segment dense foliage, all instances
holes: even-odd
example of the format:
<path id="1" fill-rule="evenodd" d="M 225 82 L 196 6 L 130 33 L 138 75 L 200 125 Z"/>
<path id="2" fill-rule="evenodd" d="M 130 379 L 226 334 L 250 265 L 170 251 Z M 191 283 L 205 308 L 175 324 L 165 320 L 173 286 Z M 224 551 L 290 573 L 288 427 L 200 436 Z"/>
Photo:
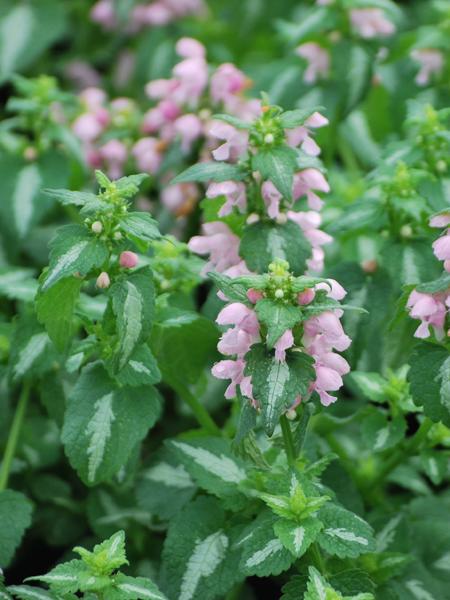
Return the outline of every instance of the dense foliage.
<path id="1" fill-rule="evenodd" d="M 448 0 L 287 0 L 280 2 L 221 0 L 15 0 L 0 0 L 0 89 L 4 101 L 0 124 L 0 525 L 0 600 L 256 600 L 448 600 L 450 583 L 450 316 L 450 5 Z"/>

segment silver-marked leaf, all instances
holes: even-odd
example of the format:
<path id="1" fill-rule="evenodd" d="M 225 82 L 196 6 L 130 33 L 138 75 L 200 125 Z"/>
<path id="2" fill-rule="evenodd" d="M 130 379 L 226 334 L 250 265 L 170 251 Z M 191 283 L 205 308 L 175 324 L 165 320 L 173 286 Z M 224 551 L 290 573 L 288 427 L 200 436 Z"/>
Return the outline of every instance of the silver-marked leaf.
<path id="1" fill-rule="evenodd" d="M 257 222 L 246 227 L 242 238 L 239 251 L 240 255 L 246 262 L 249 269 L 256 272 L 263 273 L 267 271 L 269 264 L 277 258 L 285 260 L 289 263 L 292 272 L 296 275 L 303 275 L 306 268 L 306 260 L 310 258 L 312 251 L 311 246 L 298 225 L 291 221 L 281 225 L 271 222 Z"/>
<path id="2" fill-rule="evenodd" d="M 86 567 L 82 561 L 78 559 L 75 559 L 58 565 L 48 573 L 44 575 L 29 577 L 26 581 L 37 581 L 42 582 L 48 585 L 53 592 L 60 594 L 69 594 L 74 593 L 79 590 L 79 585 L 81 577 L 86 575 L 87 571 Z"/>
<path id="3" fill-rule="evenodd" d="M 105 243 L 99 240 L 84 227 L 80 225 L 67 225 L 59 229 L 55 237 L 51 242 L 50 263 L 45 275 L 40 289 L 44 292 L 56 283 L 61 279 L 74 275 L 76 273 L 81 276 L 85 276 L 94 268 L 99 268 L 104 263 L 108 256 L 108 249 Z"/>
<path id="4" fill-rule="evenodd" d="M 31 369 L 37 366 L 37 364 L 41 362 L 41 359 L 45 361 L 46 355 L 45 354 L 51 343 L 49 337 L 46 332 L 41 331 L 33 334 L 21 348 L 18 351 L 17 361 L 14 362 L 13 371 L 14 379 L 18 379 L 30 373 Z"/>
<path id="5" fill-rule="evenodd" d="M 120 229 L 127 234 L 140 240 L 146 242 L 150 242 L 161 237 L 161 233 L 159 231 L 157 221 L 151 217 L 150 213 L 140 212 L 129 212 L 120 222 Z"/>
<path id="6" fill-rule="evenodd" d="M 255 309 L 258 316 L 258 320 L 266 325 L 268 330 L 266 340 L 268 347 L 272 348 L 276 342 L 285 331 L 293 328 L 296 324 L 302 320 L 302 315 L 299 307 L 288 305 L 266 298 L 256 302 Z"/>
<path id="7" fill-rule="evenodd" d="M 322 107 L 311 108 L 297 109 L 284 112 L 280 117 L 280 123 L 283 128 L 288 129 L 294 128 L 304 124 L 304 123 L 313 113 L 317 111 L 322 110 Z"/>
<path id="8" fill-rule="evenodd" d="M 357 515 L 335 504 L 327 503 L 319 512 L 318 516 L 325 526 L 318 536 L 318 541 L 321 547 L 331 555 L 335 555 L 341 558 L 355 558 L 362 554 L 374 551 L 375 547 L 375 542 L 373 536 L 373 531 L 369 524 Z"/>
<path id="9" fill-rule="evenodd" d="M 134 447 L 142 440 L 160 415 L 160 400 L 158 392 L 152 386 L 130 387 L 118 387 L 100 363 L 94 363 L 85 368 L 82 372 L 68 399 L 68 404 L 62 434 L 62 441 L 71 464 L 78 472 L 83 481 L 88 485 L 94 485 L 102 481 L 109 481 L 127 461 Z"/>
<path id="10" fill-rule="evenodd" d="M 202 162 L 194 165 L 185 170 L 171 181 L 170 185 L 186 182 L 207 182 L 212 181 L 219 182 L 229 180 L 241 181 L 248 175 L 238 166 L 222 162 Z"/>
<path id="11" fill-rule="evenodd" d="M 355 384 L 359 391 L 366 397 L 375 402 L 386 402 L 386 393 L 387 381 L 382 376 L 377 373 L 358 371 L 352 371 L 349 375 L 348 379 Z"/>
<path id="12" fill-rule="evenodd" d="M 83 206 L 87 203 L 93 202 L 97 199 L 96 195 L 90 192 L 78 191 L 72 191 L 64 189 L 53 189 L 47 188 L 42 190 L 45 195 L 58 201 L 64 205 L 70 205 Z"/>
<path id="13" fill-rule="evenodd" d="M 231 450 L 231 443 L 226 439 L 209 437 L 186 441 L 182 440 L 173 440 L 169 442 L 169 447 L 174 449 L 186 469 L 200 487 L 220 497 L 237 495 L 240 484 L 244 483 L 247 477 L 243 462 L 238 457 L 234 456 Z"/>
<path id="14" fill-rule="evenodd" d="M 33 277 L 33 270 L 25 268 L 0 268 L 0 295 L 13 300 L 19 300 L 27 302 L 31 302 L 34 298 L 36 294 L 38 286 L 37 282 Z"/>
<path id="15" fill-rule="evenodd" d="M 288 146 L 279 146 L 269 150 L 261 150 L 252 157 L 252 166 L 253 170 L 258 171 L 264 180 L 270 180 L 287 201 L 291 200 L 293 179 L 294 172 L 298 170 L 297 161 L 297 155 L 295 150 Z"/>
<path id="16" fill-rule="evenodd" d="M 246 375 L 251 375 L 254 397 L 260 402 L 266 431 L 268 435 L 272 434 L 281 414 L 292 405 L 297 397 L 306 394 L 309 386 L 315 376 L 311 357 L 303 353 L 290 353 L 285 361 L 279 361 L 261 344 L 255 344 L 246 355 Z"/>
<path id="17" fill-rule="evenodd" d="M 399 415 L 390 421 L 385 414 L 377 410 L 373 410 L 366 416 L 362 422 L 362 434 L 366 444 L 370 448 L 375 452 L 381 452 L 398 444 L 404 437 L 406 430 L 406 422 L 403 416 Z"/>
<path id="18" fill-rule="evenodd" d="M 52 593 L 52 592 L 39 588 L 33 586 L 21 585 L 15 586 L 10 586 L 6 589 L 17 598 L 21 600 L 62 600 L 62 597 Z"/>
<path id="19" fill-rule="evenodd" d="M 154 312 L 154 288 L 151 270 L 145 267 L 120 280 L 111 287 L 109 296 L 112 300 L 112 307 L 117 319 L 118 345 L 115 355 L 115 361 L 114 365 L 118 371 L 124 368 L 137 346 L 148 338 L 151 329 Z"/>
<path id="20" fill-rule="evenodd" d="M 150 579 L 142 577 L 131 577 L 120 573 L 114 577 L 114 586 L 108 593 L 108 600 L 167 600 L 167 598 Z"/>
<path id="21" fill-rule="evenodd" d="M 241 577 L 238 569 L 239 553 L 234 547 L 234 537 L 226 528 L 225 513 L 216 500 L 202 496 L 188 505 L 171 521 L 164 545 L 162 569 L 161 586 L 168 597 L 180 600 L 211 600 L 225 595 Z"/>
<path id="22" fill-rule="evenodd" d="M 274 532 L 274 525 L 276 521 L 276 517 L 263 513 L 248 527 L 244 531 L 236 543 L 236 546 L 242 550 L 242 555 L 240 563 L 240 569 L 246 576 L 255 575 L 262 577 L 266 577 L 270 575 L 277 575 L 288 569 L 295 560 L 294 556 L 290 551 L 285 548 L 283 544 Z"/>
<path id="23" fill-rule="evenodd" d="M 178 463 L 170 450 L 164 449 L 152 457 L 152 462 L 148 468 L 144 469 L 140 475 L 136 490 L 136 495 L 139 506 L 162 519 L 166 520 L 176 515 L 193 497 L 198 488 L 184 466 Z"/>
<path id="24" fill-rule="evenodd" d="M 18 492 L 10 490 L 2 490 L 0 494 L 0 564 L 4 567 L 8 566 L 18 546 L 19 546 L 25 531 L 31 525 L 32 506 L 30 501 L 22 494 Z"/>
<path id="25" fill-rule="evenodd" d="M 428 449 L 423 451 L 420 456 L 422 468 L 426 475 L 430 478 L 434 485 L 440 485 L 449 472 L 449 457 L 441 451 L 439 450 Z"/>
<path id="26" fill-rule="evenodd" d="M 282 543 L 284 547 L 288 549 L 294 556 L 298 558 L 304 554 L 317 537 L 322 527 L 321 520 L 310 517 L 299 522 L 296 522 L 283 519 L 277 521 L 274 525 L 274 531 L 278 538 Z"/>
<path id="27" fill-rule="evenodd" d="M 333 590 L 324 577 L 314 567 L 310 566 L 308 570 L 309 574 L 309 579 L 307 585 L 307 590 L 304 596 L 304 600 L 327 600 L 330 591 L 332 592 Z"/>
<path id="28" fill-rule="evenodd" d="M 125 367 L 117 374 L 116 379 L 121 385 L 136 386 L 157 384 L 161 379 L 161 374 L 157 362 L 148 345 L 144 344 L 136 348 Z"/>

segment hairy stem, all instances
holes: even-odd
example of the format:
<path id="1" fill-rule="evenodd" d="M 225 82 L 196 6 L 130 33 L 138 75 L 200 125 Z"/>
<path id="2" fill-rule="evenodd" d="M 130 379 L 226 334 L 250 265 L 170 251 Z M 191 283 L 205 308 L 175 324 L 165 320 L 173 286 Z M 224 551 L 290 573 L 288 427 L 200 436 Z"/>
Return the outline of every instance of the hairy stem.
<path id="1" fill-rule="evenodd" d="M 191 392 L 188 388 L 183 385 L 178 383 L 174 384 L 170 384 L 178 394 L 188 405 L 191 409 L 199 425 L 201 426 L 212 435 L 218 436 L 222 436 L 222 432 L 211 417 L 205 408 Z"/>
<path id="2" fill-rule="evenodd" d="M 28 402 L 31 388 L 31 381 L 25 381 L 23 385 L 10 430 L 0 470 L 0 491 L 1 491 L 7 488 L 12 462 L 15 454 L 16 448 Z"/>
<path id="3" fill-rule="evenodd" d="M 285 415 L 280 416 L 280 424 L 282 432 L 285 451 L 286 453 L 289 466 L 293 467 L 295 464 L 296 455 L 294 442 L 293 440 L 292 433 L 289 421 Z"/>

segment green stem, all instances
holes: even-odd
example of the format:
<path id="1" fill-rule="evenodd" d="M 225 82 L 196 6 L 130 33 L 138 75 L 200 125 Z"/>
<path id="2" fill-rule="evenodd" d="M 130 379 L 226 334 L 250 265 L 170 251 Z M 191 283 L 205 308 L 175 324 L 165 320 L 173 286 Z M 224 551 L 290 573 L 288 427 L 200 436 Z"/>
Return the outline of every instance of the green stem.
<path id="1" fill-rule="evenodd" d="M 280 420 L 280 424 L 282 432 L 285 450 L 289 466 L 293 467 L 295 464 L 296 455 L 294 442 L 293 440 L 292 433 L 289 421 L 285 415 L 281 415 Z"/>
<path id="2" fill-rule="evenodd" d="M 374 478 L 370 483 L 370 489 L 373 489 L 380 485 L 393 470 L 407 458 L 412 455 L 415 454 L 425 440 L 429 431 L 433 425 L 433 423 L 429 418 L 425 418 L 416 433 L 405 444 L 386 460 Z"/>
<path id="3" fill-rule="evenodd" d="M 198 423 L 209 433 L 216 436 L 222 436 L 222 431 L 213 420 L 205 408 L 191 392 L 188 388 L 181 384 L 172 384 L 173 388 L 188 405 L 191 409 Z"/>
<path id="4" fill-rule="evenodd" d="M 319 547 L 317 543 L 314 542 L 311 546 L 310 548 L 311 550 L 311 554 L 314 560 L 315 565 L 318 569 L 322 575 L 326 576 L 327 574 L 326 566 Z"/>
<path id="5" fill-rule="evenodd" d="M 31 381 L 25 381 L 22 390 L 16 409 L 13 421 L 10 429 L 8 438 L 0 470 L 0 491 L 1 491 L 7 488 L 12 463 L 15 453 L 18 440 L 27 406 L 31 388 Z"/>

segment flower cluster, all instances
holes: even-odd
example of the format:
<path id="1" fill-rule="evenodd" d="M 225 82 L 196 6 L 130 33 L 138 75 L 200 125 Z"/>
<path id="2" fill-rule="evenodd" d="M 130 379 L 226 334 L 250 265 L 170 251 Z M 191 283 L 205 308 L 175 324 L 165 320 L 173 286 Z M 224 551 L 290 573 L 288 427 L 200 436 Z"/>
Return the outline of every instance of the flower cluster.
<path id="1" fill-rule="evenodd" d="M 320 154 L 320 149 L 312 136 L 313 129 L 322 127 L 328 123 L 327 119 L 317 111 L 304 118 L 302 125 L 283 128 L 283 119 L 279 117 L 278 107 L 262 106 L 262 114 L 249 129 L 238 129 L 227 122 L 214 127 L 214 133 L 221 134 L 222 143 L 212 154 L 216 160 L 221 161 L 246 163 L 257 160 L 259 152 L 279 152 L 283 160 L 294 161 L 291 187 L 288 194 L 276 187 L 281 184 L 264 171 L 264 167 L 258 172 L 253 172 L 251 181 L 246 182 L 231 180 L 210 183 L 206 192 L 206 198 L 224 197 L 225 201 L 219 210 L 218 217 L 226 217 L 234 211 L 247 217 L 248 225 L 268 218 L 279 224 L 291 221 L 297 224 L 312 247 L 312 254 L 307 264 L 309 270 L 319 272 L 323 269 L 324 250 L 322 246 L 332 241 L 331 237 L 319 229 L 321 222 L 320 210 L 324 204 L 317 192 L 329 192 L 329 185 L 322 171 L 316 166 L 298 167 L 298 160 L 302 158 L 307 163 Z M 239 239 L 224 222 L 214 222 L 203 225 L 203 235 L 193 237 L 188 244 L 193 252 L 209 255 L 208 268 L 233 276 L 248 272 L 238 252 Z M 303 203 L 303 210 L 299 210 L 299 204 Z"/>
<path id="2" fill-rule="evenodd" d="M 136 170 L 160 176 L 162 183 L 167 183 L 173 174 L 160 172 L 165 155 L 178 144 L 182 160 L 191 156 L 194 151 L 202 158 L 208 157 L 219 139 L 228 138 L 230 126 L 212 119 L 213 110 L 225 110 L 238 118 L 250 120 L 260 111 L 260 100 L 247 99 L 244 94 L 250 83 L 247 77 L 231 63 L 224 63 L 210 73 L 203 45 L 191 38 L 181 38 L 176 45 L 177 52 L 182 59 L 173 69 L 171 78 L 155 80 L 148 83 L 145 90 L 154 105 L 143 113 L 132 99 L 119 98 L 109 101 L 103 91 L 97 88 L 85 89 L 80 95 L 82 111 L 73 123 L 73 131 L 82 142 L 87 163 L 94 168 L 104 168 L 112 179 L 119 177 L 125 172 Z M 188 214 L 199 197 L 199 189 L 193 184 L 181 184 L 173 186 L 166 185 L 161 193 L 161 200 L 168 209 L 179 215 Z M 237 140 L 231 140 L 232 149 L 228 150 L 227 142 L 222 145 L 221 156 L 226 158 L 235 151 Z"/>
<path id="3" fill-rule="evenodd" d="M 205 6 L 202 0 L 155 0 L 150 2 L 144 2 L 136 4 L 130 12 L 128 19 L 124 27 L 127 32 L 131 34 L 145 27 L 156 27 L 166 25 L 176 20 L 191 15 L 200 14 L 204 11 Z M 117 12 L 114 0 L 98 0 L 91 9 L 91 19 L 102 26 L 106 30 L 115 30 L 122 24 Z"/>
<path id="4" fill-rule="evenodd" d="M 407 307 L 412 318 L 422 321 L 414 334 L 417 337 L 423 339 L 431 336 L 430 327 L 434 330 L 435 335 L 437 339 L 442 339 L 445 334 L 445 325 L 447 313 L 450 307 L 450 293 L 448 289 L 432 293 L 420 290 L 420 288 L 411 292 L 407 302 Z M 439 228 L 446 227 L 444 234 L 433 243 L 433 250 L 436 257 L 443 262 L 443 266 L 446 273 L 450 273 L 450 230 L 448 227 L 450 224 L 450 213 L 447 211 L 433 216 L 430 221 L 430 226 Z"/>
<path id="5" fill-rule="evenodd" d="M 232 302 L 221 310 L 216 320 L 220 326 L 231 326 L 223 334 L 218 344 L 218 350 L 228 358 L 215 364 L 211 371 L 216 378 L 232 380 L 225 393 L 226 398 L 236 398 L 238 385 L 242 395 L 250 399 L 254 407 L 260 407 L 260 399 L 254 395 L 251 375 L 248 370 L 246 357 L 253 345 L 262 341 L 272 348 L 274 361 L 286 363 L 288 354 L 300 352 L 312 357 L 315 376 L 309 383 L 307 394 L 303 397 L 298 394 L 285 409 L 290 410 L 306 399 L 315 391 L 319 395 L 321 403 L 326 407 L 338 399 L 328 392 L 337 390 L 343 385 L 342 376 L 349 372 L 349 365 L 343 357 L 335 352 L 347 349 L 351 342 L 339 322 L 343 312 L 339 307 L 338 301 L 344 298 L 346 291 L 335 281 L 330 279 L 322 281 L 293 277 L 286 262 L 279 259 L 270 265 L 268 275 L 242 279 L 250 284 L 254 281 L 257 288 L 248 288 L 246 292 L 247 302 Z M 285 331 L 273 334 L 270 321 L 270 312 L 278 310 L 283 314 L 291 313 Z M 325 302 L 330 303 L 330 309 L 326 310 L 317 307 Z"/>

